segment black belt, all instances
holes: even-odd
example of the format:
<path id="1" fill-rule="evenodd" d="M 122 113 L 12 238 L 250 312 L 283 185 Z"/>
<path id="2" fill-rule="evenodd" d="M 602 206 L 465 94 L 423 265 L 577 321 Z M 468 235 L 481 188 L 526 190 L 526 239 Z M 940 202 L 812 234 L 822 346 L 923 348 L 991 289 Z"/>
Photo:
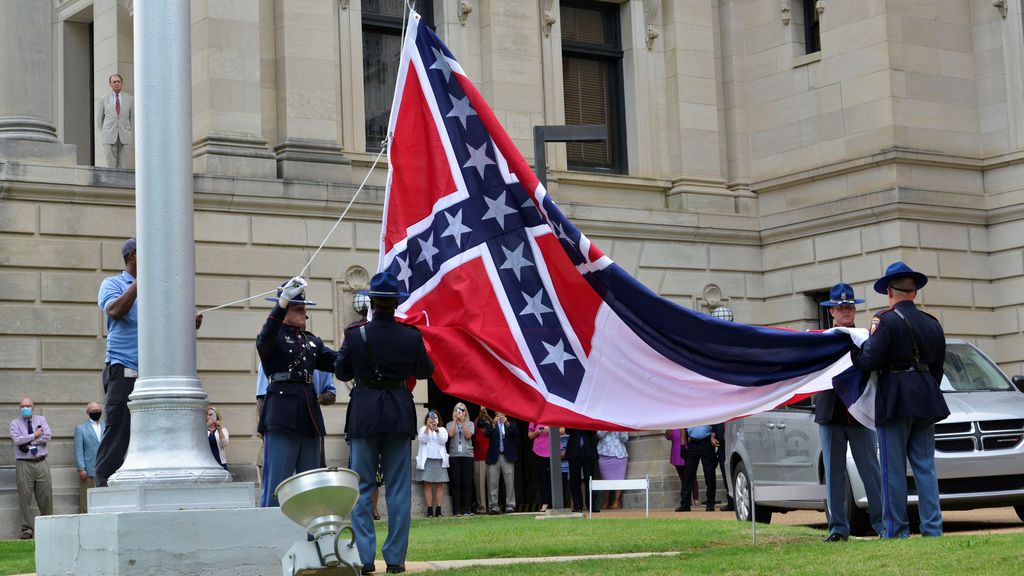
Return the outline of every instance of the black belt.
<path id="1" fill-rule="evenodd" d="M 919 372 L 924 373 L 930 371 L 927 365 L 920 363 L 916 366 L 910 365 L 893 366 L 886 369 L 886 372 L 892 373 L 905 372 Z"/>
<path id="2" fill-rule="evenodd" d="M 37 463 L 42 461 L 46 459 L 46 458 L 45 454 L 44 456 L 40 456 L 36 458 L 24 458 L 18 460 L 29 462 Z"/>
<path id="3" fill-rule="evenodd" d="M 397 389 L 401 389 L 405 387 L 405 383 L 397 380 L 375 380 L 357 379 L 356 382 L 357 386 L 363 386 L 372 389 L 382 390 Z"/>
<path id="4" fill-rule="evenodd" d="M 304 372 L 295 373 L 289 372 L 279 372 L 271 374 L 268 380 L 270 383 L 281 382 L 296 382 L 309 384 L 312 383 L 312 374 Z"/>
<path id="5" fill-rule="evenodd" d="M 711 439 L 708 437 L 702 438 L 698 438 L 688 437 L 689 443 L 702 443 L 709 440 Z"/>

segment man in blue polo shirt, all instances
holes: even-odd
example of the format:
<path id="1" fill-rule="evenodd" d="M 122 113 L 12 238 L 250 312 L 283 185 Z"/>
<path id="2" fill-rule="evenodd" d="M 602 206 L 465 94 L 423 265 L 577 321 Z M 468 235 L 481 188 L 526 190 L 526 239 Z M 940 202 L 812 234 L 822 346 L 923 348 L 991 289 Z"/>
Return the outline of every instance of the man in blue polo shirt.
<path id="1" fill-rule="evenodd" d="M 715 450 L 719 444 L 716 433 L 711 425 L 703 425 L 684 429 L 683 438 L 683 456 L 685 463 L 682 494 L 687 495 L 691 493 L 697 470 L 698 463 L 703 467 L 706 489 L 706 511 L 714 511 L 716 494 L 716 454 Z M 690 505 L 682 504 L 675 511 L 680 512 L 690 511 Z"/>
<path id="2" fill-rule="evenodd" d="M 100 487 L 106 486 L 108 477 L 118 470 L 124 461 L 130 439 L 130 415 L 127 404 L 138 374 L 138 322 L 136 301 L 137 295 L 137 265 L 136 240 L 133 236 L 123 243 L 121 251 L 126 269 L 119 274 L 106 278 L 99 287 L 98 306 L 105 312 L 108 333 L 105 362 L 102 376 L 105 399 L 106 428 L 97 452 L 95 470 L 95 486 Z"/>

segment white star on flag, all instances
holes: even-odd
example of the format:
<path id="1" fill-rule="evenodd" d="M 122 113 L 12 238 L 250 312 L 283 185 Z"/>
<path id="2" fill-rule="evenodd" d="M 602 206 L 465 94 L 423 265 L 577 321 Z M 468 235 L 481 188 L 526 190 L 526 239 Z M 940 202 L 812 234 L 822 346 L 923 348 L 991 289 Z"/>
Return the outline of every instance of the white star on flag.
<path id="1" fill-rule="evenodd" d="M 564 363 L 569 360 L 574 360 L 575 357 L 564 350 L 564 343 L 560 338 L 556 345 L 552 345 L 542 341 L 542 343 L 547 350 L 548 354 L 543 361 L 540 362 L 541 365 L 552 364 L 556 364 L 560 372 L 564 375 Z"/>
<path id="2" fill-rule="evenodd" d="M 460 209 L 454 217 L 447 213 L 444 214 L 448 221 L 448 226 L 444 232 L 441 233 L 441 238 L 451 236 L 455 239 L 457 246 L 461 248 L 461 238 L 463 234 L 471 233 L 473 230 L 462 224 L 462 211 Z"/>
<path id="3" fill-rule="evenodd" d="M 472 167 L 476 169 L 482 180 L 486 166 L 491 165 L 495 165 L 495 162 L 489 158 L 486 154 L 487 143 L 485 142 L 478 148 L 474 148 L 467 143 L 467 148 L 469 152 L 470 156 L 469 160 L 461 167 L 466 168 Z"/>
<path id="4" fill-rule="evenodd" d="M 510 251 L 502 245 L 502 249 L 506 257 L 506 261 L 500 267 L 500 269 L 512 269 L 516 276 L 517 280 L 521 280 L 521 269 L 525 267 L 534 266 L 534 264 L 525 258 L 522 253 L 525 243 L 518 246 L 515 250 Z"/>
<path id="5" fill-rule="evenodd" d="M 451 70 L 450 66 L 444 54 L 435 48 L 430 48 L 435 56 L 435 62 L 428 69 L 438 69 L 444 74 L 446 82 L 450 80 Z"/>
<path id="6" fill-rule="evenodd" d="M 433 234 L 431 234 L 426 241 L 418 239 L 421 249 L 421 253 L 416 262 L 420 262 L 426 260 L 429 268 L 433 272 L 433 258 L 439 251 L 433 244 Z"/>
<path id="7" fill-rule="evenodd" d="M 553 310 L 542 303 L 543 287 L 532 297 L 524 292 L 522 294 L 527 303 L 523 310 L 518 314 L 521 316 L 532 314 L 534 315 L 539 323 L 544 324 L 540 314 L 553 312 Z"/>
<path id="8" fill-rule="evenodd" d="M 482 197 L 488 206 L 488 210 L 484 214 L 481 219 L 494 219 L 498 222 L 503 231 L 505 227 L 505 215 L 516 214 L 516 210 L 508 207 L 505 201 L 505 192 L 503 191 L 497 199 L 492 199 L 486 196 Z"/>
<path id="9" fill-rule="evenodd" d="M 446 115 L 446 117 L 457 117 L 461 122 L 464 129 L 467 127 L 467 116 L 478 116 L 469 103 L 469 98 L 465 97 L 459 100 L 449 93 L 449 97 L 452 103 L 453 108 Z"/>

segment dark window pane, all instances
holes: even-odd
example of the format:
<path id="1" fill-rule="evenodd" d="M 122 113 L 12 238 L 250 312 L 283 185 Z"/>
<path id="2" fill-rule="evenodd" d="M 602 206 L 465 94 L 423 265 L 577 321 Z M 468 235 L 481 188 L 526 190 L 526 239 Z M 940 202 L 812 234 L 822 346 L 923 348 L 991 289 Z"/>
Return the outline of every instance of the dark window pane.
<path id="1" fill-rule="evenodd" d="M 804 10 L 805 46 L 805 50 L 807 54 L 815 53 L 820 51 L 820 28 L 819 15 L 816 8 L 814 0 L 804 0 L 803 6 Z"/>
<path id="2" fill-rule="evenodd" d="M 398 70 L 401 45 L 401 39 L 398 34 L 363 29 L 363 61 L 366 151 L 380 151 L 381 143 L 387 135 L 388 123 Z"/>
<path id="3" fill-rule="evenodd" d="M 561 26 L 563 40 L 582 42 L 610 46 L 615 46 L 617 37 L 614 27 L 614 19 L 606 16 L 607 10 L 588 9 L 579 7 L 562 6 L 560 11 L 562 22 Z"/>
<path id="4" fill-rule="evenodd" d="M 374 14 L 384 16 L 392 16 L 401 19 L 405 17 L 405 0 L 362 0 L 361 7 L 363 13 Z"/>
<path id="5" fill-rule="evenodd" d="M 563 75 L 565 106 L 565 123 L 569 125 L 592 124 L 605 124 L 608 128 L 608 138 L 605 142 L 567 143 L 568 161 L 571 167 L 596 168 L 614 166 L 614 146 L 617 136 L 613 120 L 612 88 L 610 79 L 612 63 L 605 61 L 563 56 Z"/>

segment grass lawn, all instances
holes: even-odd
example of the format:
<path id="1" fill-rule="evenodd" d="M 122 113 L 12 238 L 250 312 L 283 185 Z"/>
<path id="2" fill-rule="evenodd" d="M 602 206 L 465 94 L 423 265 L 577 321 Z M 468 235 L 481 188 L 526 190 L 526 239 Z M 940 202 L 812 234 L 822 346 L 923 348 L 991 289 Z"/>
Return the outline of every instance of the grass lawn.
<path id="1" fill-rule="evenodd" d="M 28 541 L 14 540 L 12 541 L 0 541 L 0 576 L 4 576 L 14 574 L 21 574 L 34 572 L 35 568 L 34 557 L 34 541 Z"/>
<path id="2" fill-rule="evenodd" d="M 422 561 L 514 557 L 530 557 L 678 551 L 679 556 L 472 568 L 442 572 L 453 576 L 492 575 L 496 572 L 524 575 L 713 574 L 719 575 L 762 574 L 769 576 L 839 574 L 1002 575 L 1019 575 L 1024 564 L 1024 534 L 954 535 L 936 539 L 913 538 L 901 541 L 860 540 L 833 544 L 822 543 L 823 532 L 802 526 L 773 525 L 758 527 L 759 545 L 750 545 L 750 525 L 729 520 L 676 519 L 672 518 L 630 519 L 623 518 L 536 520 L 531 516 L 477 517 L 473 518 L 413 519 L 408 557 L 409 561 Z M 34 572 L 34 543 L 30 541 L 0 541 L 0 576 Z M 384 541 L 387 525 L 377 522 L 378 544 Z"/>

